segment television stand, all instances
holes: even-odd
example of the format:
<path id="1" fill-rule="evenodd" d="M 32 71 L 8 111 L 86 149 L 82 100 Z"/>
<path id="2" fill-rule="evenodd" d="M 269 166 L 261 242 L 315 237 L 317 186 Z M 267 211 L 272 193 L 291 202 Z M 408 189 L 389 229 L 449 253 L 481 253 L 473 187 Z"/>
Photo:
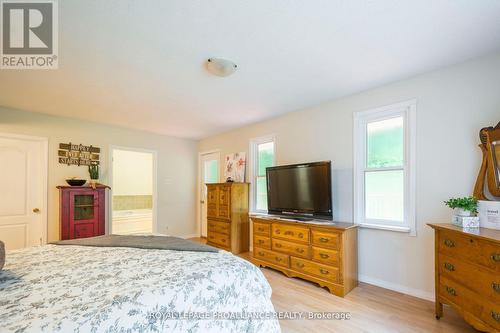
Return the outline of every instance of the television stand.
<path id="1" fill-rule="evenodd" d="M 280 271 L 289 277 L 296 277 L 317 283 L 321 286 L 327 287 L 331 293 L 342 297 L 358 285 L 357 263 L 357 226 L 349 223 L 328 221 L 324 224 L 316 224 L 318 220 L 306 221 L 302 222 L 268 215 L 250 215 L 253 226 L 253 247 L 252 262 L 256 265 L 263 267 L 269 267 Z"/>
<path id="2" fill-rule="evenodd" d="M 286 216 L 283 216 L 284 219 L 297 220 L 295 221 L 307 222 L 315 220 L 313 218 L 305 217 Z"/>

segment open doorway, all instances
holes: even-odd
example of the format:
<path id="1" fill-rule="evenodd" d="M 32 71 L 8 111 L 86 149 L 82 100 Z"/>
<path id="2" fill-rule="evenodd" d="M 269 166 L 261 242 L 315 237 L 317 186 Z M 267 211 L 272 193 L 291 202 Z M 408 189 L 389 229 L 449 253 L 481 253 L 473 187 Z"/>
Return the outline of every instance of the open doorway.
<path id="1" fill-rule="evenodd" d="M 207 207 L 206 202 L 207 194 L 207 190 L 206 183 L 215 183 L 219 182 L 219 170 L 220 152 L 210 152 L 208 153 L 200 153 L 200 164 L 199 168 L 200 172 L 200 195 L 201 229 L 201 237 L 207 237 Z"/>
<path id="2" fill-rule="evenodd" d="M 130 148 L 116 147 L 110 148 L 111 160 L 112 199 L 111 211 L 111 219 L 110 232 L 114 234 L 140 234 L 156 232 L 156 152 Z"/>

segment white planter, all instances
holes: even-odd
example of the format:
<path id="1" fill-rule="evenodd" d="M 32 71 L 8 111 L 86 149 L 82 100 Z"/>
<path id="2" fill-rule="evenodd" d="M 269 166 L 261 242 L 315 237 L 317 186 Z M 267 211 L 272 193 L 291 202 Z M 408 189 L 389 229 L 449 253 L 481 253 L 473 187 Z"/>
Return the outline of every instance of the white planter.
<path id="1" fill-rule="evenodd" d="M 455 215 L 460 216 L 467 217 L 471 216 L 471 212 L 463 209 L 461 208 L 455 208 Z"/>
<path id="2" fill-rule="evenodd" d="M 478 215 L 480 218 L 480 226 L 484 228 L 488 228 L 500 230 L 500 201 L 481 201 L 481 199 L 478 203 Z"/>

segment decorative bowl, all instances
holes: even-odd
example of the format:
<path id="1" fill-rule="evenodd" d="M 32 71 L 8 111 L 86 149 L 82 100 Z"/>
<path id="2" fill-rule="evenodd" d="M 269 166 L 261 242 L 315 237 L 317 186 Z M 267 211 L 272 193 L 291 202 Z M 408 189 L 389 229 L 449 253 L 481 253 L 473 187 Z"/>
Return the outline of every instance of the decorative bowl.
<path id="1" fill-rule="evenodd" d="M 66 182 L 71 186 L 81 186 L 85 184 L 86 182 L 86 180 L 84 179 L 66 179 Z"/>

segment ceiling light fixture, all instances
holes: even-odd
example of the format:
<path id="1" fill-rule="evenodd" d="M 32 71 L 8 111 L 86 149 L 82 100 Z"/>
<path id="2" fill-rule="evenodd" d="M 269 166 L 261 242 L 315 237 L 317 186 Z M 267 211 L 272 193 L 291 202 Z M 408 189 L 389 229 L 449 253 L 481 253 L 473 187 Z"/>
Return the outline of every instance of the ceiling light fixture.
<path id="1" fill-rule="evenodd" d="M 217 75 L 215 76 L 225 77 L 230 75 L 234 73 L 238 67 L 235 63 L 229 60 L 224 59 L 220 58 L 209 58 L 206 63 L 207 70 L 212 74 Z"/>

